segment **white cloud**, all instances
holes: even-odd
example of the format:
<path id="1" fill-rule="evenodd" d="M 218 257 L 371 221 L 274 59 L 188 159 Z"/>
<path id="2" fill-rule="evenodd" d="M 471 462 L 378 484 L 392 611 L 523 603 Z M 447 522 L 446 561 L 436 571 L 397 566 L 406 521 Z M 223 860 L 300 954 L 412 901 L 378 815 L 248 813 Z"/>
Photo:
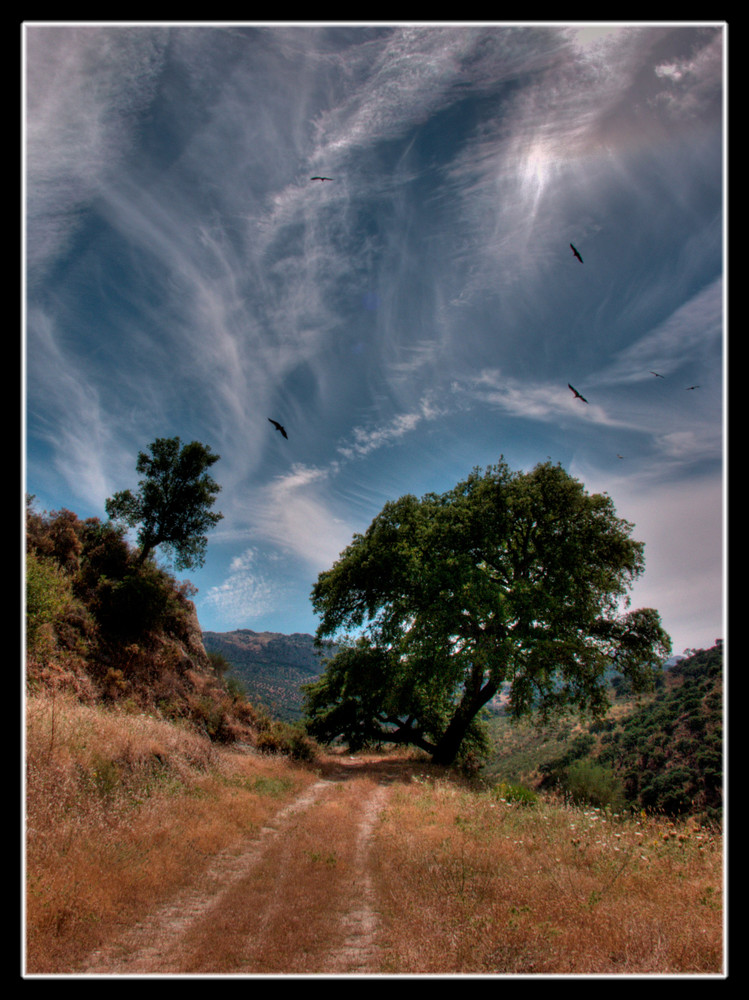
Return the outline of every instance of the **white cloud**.
<path id="1" fill-rule="evenodd" d="M 648 380 L 653 377 L 650 373 L 651 368 L 666 376 L 686 364 L 698 362 L 705 358 L 707 352 L 719 344 L 723 333 L 723 283 L 720 277 L 676 309 L 671 315 L 654 329 L 618 353 L 613 362 L 595 376 L 598 383 Z"/>
<path id="2" fill-rule="evenodd" d="M 657 93 L 652 100 L 653 105 L 664 108 L 672 115 L 679 118 L 691 118 L 700 116 L 717 106 L 721 99 L 723 76 L 723 30 L 716 27 L 706 44 L 695 47 L 688 57 L 662 62 L 654 67 L 655 76 L 669 86 Z"/>
<path id="3" fill-rule="evenodd" d="M 559 425 L 559 421 L 583 422 L 600 426 L 619 427 L 632 426 L 630 418 L 614 415 L 603 405 L 593 401 L 590 393 L 582 384 L 577 387 L 588 400 L 586 404 L 576 399 L 563 380 L 551 382 L 533 382 L 527 378 L 519 379 L 504 375 L 499 369 L 485 369 L 474 376 L 453 382 L 453 393 L 457 396 L 497 408 L 514 417 Z"/>
<path id="4" fill-rule="evenodd" d="M 74 363 L 65 351 L 54 319 L 42 310 L 33 309 L 28 321 L 34 330 L 34 346 L 37 362 L 29 379 L 29 418 L 34 421 L 35 430 L 53 450 L 55 468 L 73 493 L 95 509 L 101 507 L 112 483 L 112 470 L 123 472 L 128 465 L 132 469 L 135 461 L 134 456 L 128 454 L 119 441 L 116 427 L 111 424 L 107 407 L 95 379 L 90 378 L 87 371 Z M 47 471 L 41 468 L 34 472 L 42 480 L 48 475 Z M 65 413 L 65 421 L 52 418 L 49 413 Z"/>
<path id="5" fill-rule="evenodd" d="M 112 26 L 100 27 L 40 25 L 25 26 L 27 219 L 28 270 L 30 279 L 37 280 L 48 261 L 64 250 L 79 221 L 79 211 L 97 195 L 100 183 L 128 151 L 135 115 L 151 98 L 164 53 L 166 29 L 142 29 Z"/>
<path id="6" fill-rule="evenodd" d="M 353 532 L 335 512 L 335 506 L 330 494 L 332 488 L 330 482 L 335 470 L 335 465 L 330 469 L 311 468 L 297 463 L 289 473 L 279 476 L 259 491 L 251 516 L 253 533 L 281 550 L 292 554 L 316 570 L 328 567 L 349 543 Z"/>
<path id="7" fill-rule="evenodd" d="M 256 548 L 249 548 L 231 561 L 228 578 L 223 583 L 211 587 L 203 600 L 206 604 L 214 607 L 227 627 L 236 627 L 244 624 L 249 620 L 261 617 L 276 609 L 281 595 L 277 584 L 271 584 L 257 568 L 258 554 Z"/>
<path id="8" fill-rule="evenodd" d="M 724 571 L 724 505 L 723 484 L 719 476 L 671 481 L 605 477 L 589 467 L 579 476 L 589 492 L 607 491 L 614 502 L 618 514 L 634 525 L 632 537 L 645 543 L 645 573 L 634 585 L 631 595 L 633 607 L 654 607 L 659 611 L 665 629 L 671 635 L 676 653 L 687 647 L 705 648 L 723 635 L 724 616 L 723 595 Z"/>
<path id="9" fill-rule="evenodd" d="M 353 442 L 346 442 L 338 446 L 338 451 L 344 458 L 351 459 L 363 458 L 370 453 L 395 442 L 413 432 L 424 422 L 434 420 L 444 415 L 447 411 L 444 407 L 435 403 L 428 395 L 420 400 L 418 408 L 409 412 L 397 414 L 387 422 L 373 427 L 355 427 L 352 432 Z"/>

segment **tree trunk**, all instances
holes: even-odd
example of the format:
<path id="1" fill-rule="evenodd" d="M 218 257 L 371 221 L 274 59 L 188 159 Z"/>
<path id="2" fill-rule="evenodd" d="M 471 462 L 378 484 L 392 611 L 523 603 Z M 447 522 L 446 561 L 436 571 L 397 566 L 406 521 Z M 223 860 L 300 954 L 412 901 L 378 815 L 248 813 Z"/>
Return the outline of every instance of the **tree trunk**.
<path id="1" fill-rule="evenodd" d="M 471 723 L 479 711 L 497 692 L 497 685 L 489 680 L 485 686 L 475 693 L 466 692 L 441 738 L 439 740 L 432 756 L 433 762 L 445 766 L 452 764 L 455 760 Z"/>

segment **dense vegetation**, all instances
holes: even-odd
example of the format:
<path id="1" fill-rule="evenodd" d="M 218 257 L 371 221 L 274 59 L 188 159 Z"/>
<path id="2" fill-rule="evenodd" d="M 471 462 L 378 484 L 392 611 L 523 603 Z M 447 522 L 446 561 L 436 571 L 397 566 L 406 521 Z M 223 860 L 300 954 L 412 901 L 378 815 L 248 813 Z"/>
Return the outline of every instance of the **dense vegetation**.
<path id="1" fill-rule="evenodd" d="M 305 758 L 313 753 L 313 742 L 301 727 L 280 720 L 248 700 L 235 672 L 234 655 L 222 646 L 206 653 L 191 598 L 194 591 L 189 582 L 180 582 L 128 544 L 122 526 L 94 518 L 82 520 L 68 510 L 39 514 L 30 497 L 27 504 L 26 604 L 27 679 L 30 690 L 70 690 L 82 703 L 107 705 L 188 724 L 217 742 L 240 741 Z M 587 725 L 567 719 L 549 722 L 543 727 L 492 723 L 491 736 L 500 739 L 494 758 L 483 770 L 487 778 L 530 789 L 562 791 L 571 800 L 618 808 L 644 809 L 673 816 L 690 814 L 716 820 L 722 816 L 722 663 L 722 643 L 695 653 L 662 672 L 654 694 L 636 702 L 622 678 L 612 678 L 614 709 L 605 719 Z M 527 760 L 519 765 L 521 746 Z"/>
<path id="2" fill-rule="evenodd" d="M 535 713 L 547 716 L 567 708 L 603 716 L 609 704 L 605 672 L 614 668 L 639 691 L 651 686 L 672 646 L 655 608 L 628 610 L 627 592 L 644 568 L 643 544 L 631 538 L 632 525 L 618 516 L 608 495 L 590 493 L 560 466 L 542 462 L 529 472 L 514 472 L 502 461 L 482 472 L 478 470 L 444 494 L 408 495 L 386 505 L 363 535 L 358 533 L 330 570 L 321 573 L 312 592 L 312 605 L 320 618 L 317 639 L 339 639 L 342 648 L 328 662 L 323 676 L 307 688 L 305 711 L 310 732 L 323 743 L 342 738 L 354 749 L 385 742 L 413 745 L 431 754 L 435 763 L 450 765 L 469 752 L 484 752 L 483 710 L 506 686 L 509 710 L 516 718 Z"/>
<path id="3" fill-rule="evenodd" d="M 300 730 L 278 722 L 248 702 L 223 656 L 205 651 L 193 603 L 194 587 L 188 582 L 180 583 L 150 557 L 144 559 L 126 540 L 124 526 L 94 518 L 82 520 L 68 510 L 38 513 L 30 496 L 26 513 L 26 629 L 27 683 L 31 691 L 43 688 L 71 691 L 82 703 L 101 703 L 187 723 L 219 742 L 242 741 L 303 756 L 312 753 L 312 744 Z"/>
<path id="4" fill-rule="evenodd" d="M 717 821 L 722 817 L 723 753 L 723 646 L 719 641 L 713 648 L 694 653 L 665 670 L 654 695 L 637 705 L 619 683 L 615 713 L 600 721 L 576 728 L 574 735 L 558 726 L 552 734 L 547 731 L 523 777 L 540 789 L 560 789 L 570 800 L 615 808 L 628 808 L 674 816 L 690 814 Z M 512 742 L 506 740 L 503 752 L 511 757 Z M 527 731 L 526 742 L 532 742 Z"/>

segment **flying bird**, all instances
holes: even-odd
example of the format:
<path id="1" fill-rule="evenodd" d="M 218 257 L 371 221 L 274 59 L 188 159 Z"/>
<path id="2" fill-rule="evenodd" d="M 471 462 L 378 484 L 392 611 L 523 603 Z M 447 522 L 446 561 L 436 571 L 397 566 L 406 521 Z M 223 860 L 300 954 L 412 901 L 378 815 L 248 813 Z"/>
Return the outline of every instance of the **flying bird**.
<path id="1" fill-rule="evenodd" d="M 279 423 L 271 418 L 268 418 L 269 422 L 271 422 L 276 429 L 282 434 L 284 438 L 288 439 L 288 436 L 284 427 Z"/>
<path id="2" fill-rule="evenodd" d="M 583 264 L 583 260 L 580 254 L 573 244 L 569 243 L 575 257 Z"/>
<path id="3" fill-rule="evenodd" d="M 588 403 L 587 399 L 578 392 L 572 385 L 568 383 L 569 389 L 574 393 L 575 397 L 581 400 L 585 403 Z"/>
<path id="4" fill-rule="evenodd" d="M 658 373 L 654 371 L 650 370 L 650 373 L 657 377 L 661 378 L 665 378 L 665 377 Z"/>
<path id="5" fill-rule="evenodd" d="M 687 389 L 685 390 L 693 390 L 700 387 L 699 385 L 693 385 L 685 388 Z"/>
<path id="6" fill-rule="evenodd" d="M 323 182 L 326 181 L 332 181 L 332 178 L 327 177 L 323 176 L 315 176 L 310 178 L 312 180 L 318 180 Z"/>

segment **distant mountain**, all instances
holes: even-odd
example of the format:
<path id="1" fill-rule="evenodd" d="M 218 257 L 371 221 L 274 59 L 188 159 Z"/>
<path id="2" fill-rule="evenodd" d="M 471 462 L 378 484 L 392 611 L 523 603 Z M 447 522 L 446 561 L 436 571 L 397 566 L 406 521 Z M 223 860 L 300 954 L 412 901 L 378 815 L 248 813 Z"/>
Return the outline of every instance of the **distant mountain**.
<path id="1" fill-rule="evenodd" d="M 300 687 L 318 678 L 324 669 L 323 660 L 335 651 L 334 647 L 323 653 L 314 645 L 314 636 L 302 633 L 286 634 L 271 632 L 256 632 L 249 629 L 240 629 L 229 632 L 202 632 L 203 643 L 207 653 L 220 653 L 231 665 L 231 674 L 241 682 L 250 701 L 260 704 L 278 718 L 291 721 L 301 718 L 303 695 Z"/>

